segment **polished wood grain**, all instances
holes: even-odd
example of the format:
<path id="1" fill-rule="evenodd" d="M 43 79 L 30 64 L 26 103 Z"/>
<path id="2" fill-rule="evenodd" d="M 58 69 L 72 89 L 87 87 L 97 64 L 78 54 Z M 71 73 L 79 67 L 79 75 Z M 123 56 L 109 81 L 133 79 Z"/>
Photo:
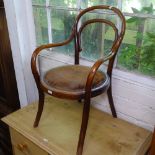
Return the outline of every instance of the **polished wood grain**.
<path id="1" fill-rule="evenodd" d="M 10 128 L 11 138 L 12 142 L 13 150 L 14 155 L 48 155 L 48 153 L 42 149 L 40 148 L 32 142 L 22 135 L 16 131 L 14 129 Z"/>
<path id="2" fill-rule="evenodd" d="M 33 128 L 33 120 L 37 111 L 37 103 L 30 105 L 2 119 L 9 125 L 9 126 L 32 142 L 45 151 L 52 155 L 75 155 L 77 146 L 79 132 L 80 128 L 83 105 L 77 101 L 68 100 L 64 100 L 52 97 L 46 96 L 45 100 L 45 104 L 43 114 L 41 118 L 40 124 L 38 128 Z M 90 116 L 83 153 L 83 155 L 144 155 L 149 146 L 151 142 L 152 134 L 151 132 L 132 124 L 122 120 L 118 118 L 114 118 L 110 115 L 94 108 L 91 105 L 90 110 Z M 22 137 L 22 143 L 24 140 Z"/>

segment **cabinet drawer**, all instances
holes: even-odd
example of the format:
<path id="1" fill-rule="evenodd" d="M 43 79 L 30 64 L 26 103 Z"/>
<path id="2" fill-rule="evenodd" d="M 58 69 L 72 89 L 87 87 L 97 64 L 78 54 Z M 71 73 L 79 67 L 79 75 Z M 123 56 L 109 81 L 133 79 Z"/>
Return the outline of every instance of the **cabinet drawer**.
<path id="1" fill-rule="evenodd" d="M 48 155 L 48 153 L 43 150 L 29 140 L 22 135 L 13 129 L 11 127 L 10 130 L 11 138 L 13 150 L 14 155 Z"/>

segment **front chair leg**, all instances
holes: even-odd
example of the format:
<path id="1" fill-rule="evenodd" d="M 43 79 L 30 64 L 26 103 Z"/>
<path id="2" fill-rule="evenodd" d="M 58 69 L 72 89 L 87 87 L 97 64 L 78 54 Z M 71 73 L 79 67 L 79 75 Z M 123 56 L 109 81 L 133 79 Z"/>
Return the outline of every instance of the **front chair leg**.
<path id="1" fill-rule="evenodd" d="M 107 91 L 108 98 L 111 110 L 113 117 L 117 118 L 117 115 L 114 104 L 112 94 L 111 83 Z"/>
<path id="2" fill-rule="evenodd" d="M 80 133 L 79 138 L 78 144 L 77 151 L 76 155 L 82 155 L 84 142 L 87 128 L 88 121 L 89 117 L 90 105 L 90 99 L 86 100 L 88 99 L 85 99 L 84 104 L 83 111 L 82 120 Z"/>
<path id="3" fill-rule="evenodd" d="M 36 127 L 38 126 L 42 113 L 44 105 L 44 100 L 45 96 L 43 92 L 41 91 L 39 91 L 39 98 L 38 109 L 37 113 L 34 124 L 33 126 Z"/>

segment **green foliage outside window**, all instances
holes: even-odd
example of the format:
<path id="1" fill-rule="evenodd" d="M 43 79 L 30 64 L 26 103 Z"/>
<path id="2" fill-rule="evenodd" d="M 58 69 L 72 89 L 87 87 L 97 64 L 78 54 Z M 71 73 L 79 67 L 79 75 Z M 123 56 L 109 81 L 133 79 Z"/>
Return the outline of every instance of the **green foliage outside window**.
<path id="1" fill-rule="evenodd" d="M 136 71 L 140 72 L 147 75 L 147 74 L 153 76 L 155 75 L 155 47 L 154 43 L 155 39 L 155 31 L 151 29 L 152 30 L 147 30 L 146 27 L 147 22 L 147 18 L 141 17 L 133 17 L 126 20 L 127 24 L 135 24 L 131 26 L 134 26 L 136 29 L 135 44 L 124 44 L 122 49 L 120 52 L 118 59 L 118 66 L 122 68 L 123 67 L 129 70 Z M 153 14 L 154 12 L 153 6 L 151 3 L 150 6 L 146 7 L 142 7 L 142 9 L 140 10 L 135 9 L 137 8 L 132 8 L 134 14 L 135 13 L 142 13 Z"/>
<path id="2" fill-rule="evenodd" d="M 76 14 L 76 12 L 73 12 L 71 13 L 67 11 L 58 11 L 54 9 L 53 8 L 52 17 L 53 24 L 52 31 L 52 36 L 53 42 L 61 42 L 67 39 L 68 39 L 71 34 L 72 27 L 75 20 Z M 71 54 L 72 55 L 74 51 L 73 50 L 74 45 L 73 40 L 69 45 L 63 46 L 60 47 L 56 49 L 58 51 L 66 54 L 69 55 Z"/>
<path id="3" fill-rule="evenodd" d="M 155 4 L 155 0 L 122 0 L 122 10 L 125 12 L 129 12 L 134 16 L 132 17 L 126 16 L 127 28 L 125 36 L 121 47 L 118 54 L 117 65 L 118 68 L 123 69 L 141 73 L 145 75 L 155 76 L 155 22 L 154 15 L 155 11 L 154 8 Z M 51 8 L 52 42 L 59 42 L 64 40 L 68 38 L 70 34 L 73 23 L 78 12 L 76 11 L 77 5 L 77 0 L 49 0 L 50 4 L 55 6 Z M 82 37 L 82 44 L 84 52 L 81 53 L 83 57 L 89 59 L 94 60 L 101 56 L 103 56 L 109 51 L 109 47 L 112 42 L 113 37 L 113 30 L 107 27 L 100 24 L 92 24 L 89 28 L 84 30 Z M 36 33 L 38 45 L 49 42 L 48 35 L 47 13 L 46 7 L 34 7 L 34 13 L 36 29 Z M 117 1 L 113 0 L 81 0 L 81 8 L 85 8 L 89 6 L 102 4 L 109 5 L 118 6 Z M 64 52 L 62 53 L 69 54 L 74 53 L 73 48 L 73 41 L 69 46 L 58 48 L 59 52 Z M 33 4 L 37 4 L 45 6 L 47 0 L 33 0 Z M 98 16 L 98 15 L 92 13 L 89 17 Z M 112 22 L 116 17 L 110 16 Z M 68 8 L 73 8 L 73 11 L 66 9 Z M 146 15 L 149 14 L 149 17 L 143 15 Z M 136 15 L 142 15 L 141 17 Z M 118 21 L 116 20 L 116 26 Z M 60 7 L 63 8 L 65 9 L 60 9 Z M 106 15 L 101 14 L 105 17 Z"/>

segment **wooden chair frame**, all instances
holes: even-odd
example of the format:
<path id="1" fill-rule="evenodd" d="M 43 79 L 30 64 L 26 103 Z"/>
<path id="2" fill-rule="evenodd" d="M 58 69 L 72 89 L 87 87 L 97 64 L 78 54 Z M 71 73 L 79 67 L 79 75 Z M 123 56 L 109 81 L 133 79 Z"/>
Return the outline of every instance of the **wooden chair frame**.
<path id="1" fill-rule="evenodd" d="M 109 6 L 101 5 L 100 6 L 96 6 L 90 7 L 81 11 L 77 17 L 70 36 L 69 39 L 68 39 L 63 42 L 44 45 L 39 46 L 34 52 L 32 56 L 31 63 L 32 72 L 34 76 L 36 84 L 38 89 L 39 95 L 39 99 L 38 110 L 36 118 L 34 123 L 34 127 L 37 127 L 43 110 L 44 102 L 44 92 L 50 95 L 60 98 L 72 99 L 76 99 L 79 100 L 84 99 L 84 104 L 83 111 L 81 128 L 79 138 L 77 150 L 77 155 L 82 155 L 85 136 L 86 134 L 87 127 L 89 115 L 91 97 L 93 97 L 103 93 L 104 90 L 93 93 L 91 92 L 92 84 L 95 75 L 97 71 L 101 64 L 102 64 L 106 61 L 109 60 L 109 62 L 107 72 L 110 78 L 110 85 L 107 91 L 108 98 L 113 117 L 117 117 L 116 111 L 114 105 L 112 95 L 111 81 L 112 73 L 113 66 L 116 54 L 124 36 L 126 26 L 125 21 L 125 19 L 122 13 L 117 8 Z M 87 25 L 98 22 L 99 23 L 104 23 L 111 26 L 115 32 L 115 39 L 110 53 L 104 58 L 102 58 L 95 62 L 91 69 L 87 78 L 87 80 L 85 88 L 85 95 L 83 96 L 77 94 L 63 93 L 52 91 L 51 91 L 41 83 L 39 72 L 37 68 L 37 57 L 40 52 L 44 49 L 61 46 L 65 45 L 69 43 L 74 39 L 75 51 L 75 65 L 79 65 L 79 54 L 82 49 L 81 48 L 81 39 L 80 41 L 82 29 L 83 30 Z M 80 28 L 78 28 L 78 24 L 82 16 L 86 13 L 95 10 L 99 10 L 97 9 L 102 9 L 114 11 L 113 12 L 121 19 L 122 23 L 120 32 L 118 35 L 118 30 L 115 25 L 111 22 L 105 19 L 92 19 L 87 21 L 82 24 Z"/>

